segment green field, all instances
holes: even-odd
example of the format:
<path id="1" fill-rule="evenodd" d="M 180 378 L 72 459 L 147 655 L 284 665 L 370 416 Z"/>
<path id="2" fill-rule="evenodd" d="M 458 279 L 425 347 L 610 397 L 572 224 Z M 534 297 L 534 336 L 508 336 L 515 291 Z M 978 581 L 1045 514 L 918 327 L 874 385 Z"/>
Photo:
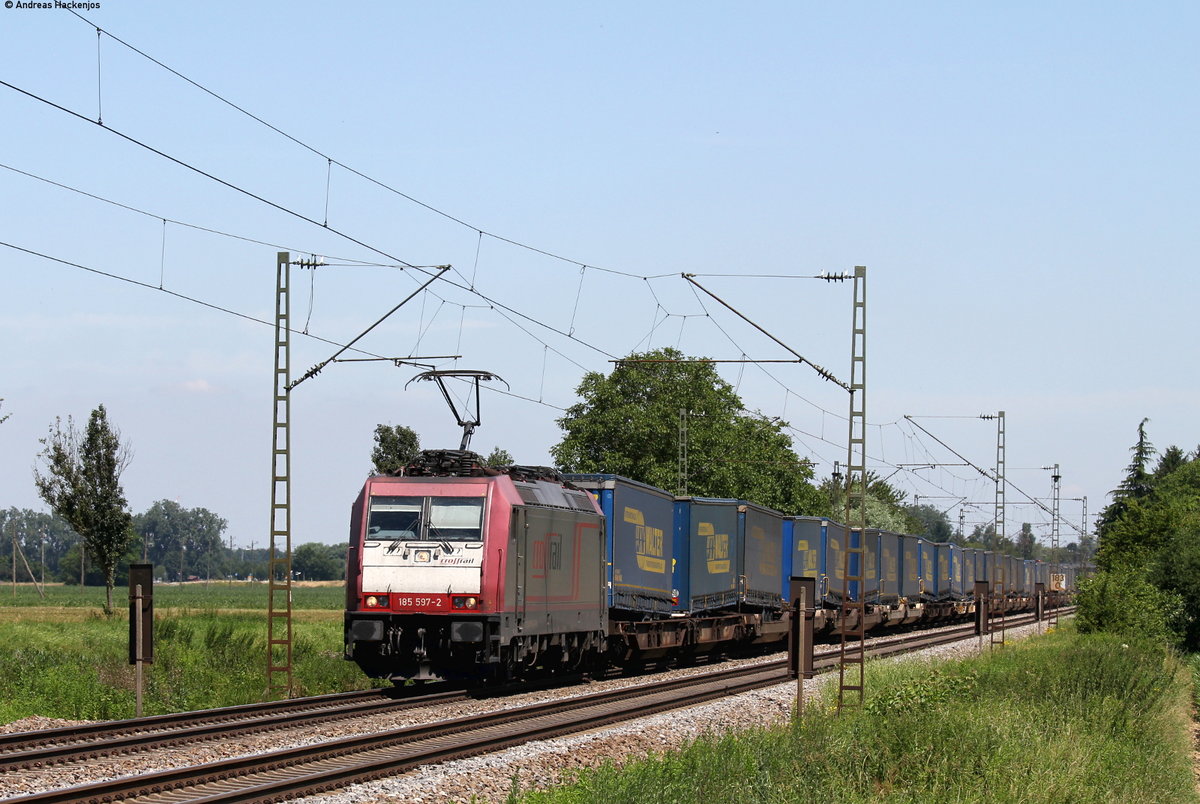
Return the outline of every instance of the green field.
<path id="1" fill-rule="evenodd" d="M 831 699 L 808 709 L 801 724 L 697 741 L 681 750 L 581 773 L 577 785 L 521 796 L 519 776 L 510 802 L 530 804 L 714 804 L 756 802 L 821 802 L 825 804 L 1011 804 L 1200 803 L 1192 770 L 1191 712 L 1194 684 L 1190 667 L 1160 647 L 1141 645 L 1106 634 L 1079 635 L 1068 629 L 1013 645 L 996 654 L 955 663 L 873 663 L 869 666 L 867 706 L 841 717 L 832 713 Z"/>
<path id="2" fill-rule="evenodd" d="M 267 587 L 265 583 L 213 581 L 206 583 L 202 581 L 183 584 L 156 584 L 153 591 L 155 609 L 226 609 L 249 610 L 265 609 L 267 605 Z M 17 584 L 15 595 L 11 586 L 0 586 L 0 608 L 27 608 L 56 607 L 101 609 L 105 600 L 105 588 L 93 586 L 80 587 L 50 584 L 45 587 L 46 599 L 41 598 L 33 584 Z M 293 609 L 340 610 L 344 605 L 345 596 L 344 585 L 339 582 L 331 585 L 293 587 Z M 128 588 L 116 587 L 113 594 L 114 607 L 127 608 L 129 595 Z"/>
<path id="3" fill-rule="evenodd" d="M 0 610 L 0 724 L 33 715 L 88 720 L 128 718 L 135 715 L 135 672 L 128 662 L 127 590 L 115 597 L 122 607 L 110 618 L 102 614 L 103 588 L 49 587 L 44 602 L 31 587 L 19 587 L 15 605 L 9 589 Z M 155 657 L 145 676 L 144 715 L 246 703 L 262 699 L 266 676 L 266 585 L 213 583 L 155 587 Z M 342 610 L 344 594 L 341 586 L 293 588 L 294 676 L 298 696 L 372 687 L 354 664 L 342 660 Z"/>

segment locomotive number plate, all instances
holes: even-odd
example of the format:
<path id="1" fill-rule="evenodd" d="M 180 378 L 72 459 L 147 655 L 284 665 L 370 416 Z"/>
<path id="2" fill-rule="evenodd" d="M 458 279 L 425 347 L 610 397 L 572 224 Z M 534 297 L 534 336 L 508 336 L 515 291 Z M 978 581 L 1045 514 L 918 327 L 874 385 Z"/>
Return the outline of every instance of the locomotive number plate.
<path id="1" fill-rule="evenodd" d="M 449 602 L 443 596 L 427 596 L 393 595 L 392 610 L 412 610 L 449 609 Z"/>

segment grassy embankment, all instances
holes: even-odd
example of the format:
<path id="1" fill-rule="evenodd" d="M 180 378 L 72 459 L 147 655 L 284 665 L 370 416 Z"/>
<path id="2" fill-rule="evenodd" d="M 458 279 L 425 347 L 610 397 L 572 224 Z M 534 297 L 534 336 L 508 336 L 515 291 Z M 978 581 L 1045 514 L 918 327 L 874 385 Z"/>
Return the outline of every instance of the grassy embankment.
<path id="1" fill-rule="evenodd" d="M 683 750 L 614 767 L 582 772 L 575 786 L 509 798 L 530 804 L 564 804 L 571 802 L 706 804 L 761 802 L 847 802 L 1021 804 L 1200 802 L 1192 775 L 1191 714 L 1194 672 L 1200 675 L 1200 661 L 1188 665 L 1156 648 L 1133 644 L 1109 635 L 1079 635 L 1069 628 L 974 659 L 944 664 L 878 663 L 870 665 L 868 705 L 861 711 L 838 718 L 828 706 L 810 708 L 800 725 L 697 741 Z"/>
<path id="2" fill-rule="evenodd" d="M 135 714 L 134 669 L 127 662 L 128 638 L 127 593 L 122 589 L 116 599 L 124 606 L 108 618 L 101 613 L 104 589 L 49 586 L 44 602 L 31 587 L 19 587 L 15 599 L 6 588 L 0 588 L 0 724 L 33 715 L 85 720 L 130 718 Z M 155 624 L 155 655 L 145 677 L 144 714 L 156 714 L 260 701 L 265 687 L 266 639 L 266 587 L 262 584 L 198 583 L 177 586 L 159 585 L 154 590 Z M 355 665 L 342 659 L 342 587 L 296 587 L 293 592 L 294 676 L 298 694 L 318 694 L 371 686 Z"/>

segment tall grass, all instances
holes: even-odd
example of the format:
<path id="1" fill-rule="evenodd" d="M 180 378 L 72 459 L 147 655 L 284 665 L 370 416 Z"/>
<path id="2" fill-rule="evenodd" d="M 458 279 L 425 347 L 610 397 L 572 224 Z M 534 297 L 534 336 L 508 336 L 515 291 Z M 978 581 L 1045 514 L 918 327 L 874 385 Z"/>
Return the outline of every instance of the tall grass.
<path id="1" fill-rule="evenodd" d="M 1190 732 L 1191 675 L 1178 659 L 1158 648 L 1102 634 L 1084 635 L 1061 631 L 985 656 L 957 663 L 879 663 L 871 665 L 867 684 L 872 693 L 864 709 L 838 717 L 826 705 L 788 727 L 696 741 L 685 749 L 625 766 L 582 771 L 576 784 L 553 791 L 510 796 L 510 801 L 704 804 L 760 802 L 912 803 L 943 802 L 1056 804 L 1198 802 L 1191 769 Z"/>
<path id="2" fill-rule="evenodd" d="M 135 715 L 135 670 L 127 664 L 128 624 L 123 615 L 106 618 L 96 613 L 78 622 L 63 623 L 52 617 L 0 624 L 0 723 L 32 715 L 87 720 L 128 718 Z M 262 699 L 266 684 L 266 625 L 262 614 L 224 612 L 213 609 L 156 616 L 154 663 L 145 668 L 144 715 L 246 703 Z M 326 693 L 372 686 L 354 664 L 342 660 L 342 622 L 338 612 L 326 612 L 319 618 L 297 618 L 293 625 L 294 675 L 297 695 Z"/>

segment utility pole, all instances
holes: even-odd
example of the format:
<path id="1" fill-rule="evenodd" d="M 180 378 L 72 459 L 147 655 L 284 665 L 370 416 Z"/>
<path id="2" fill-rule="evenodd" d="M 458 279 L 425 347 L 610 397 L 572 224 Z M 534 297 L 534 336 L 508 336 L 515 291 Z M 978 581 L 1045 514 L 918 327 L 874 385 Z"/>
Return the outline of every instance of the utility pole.
<path id="1" fill-rule="evenodd" d="M 1083 537 L 1087 537 L 1089 534 L 1087 515 L 1087 499 L 1086 495 L 1081 498 L 1082 506 L 1081 537 L 1081 549 L 1083 545 Z M 1081 551 L 1081 559 L 1082 557 L 1082 549 Z"/>
<path id="2" fill-rule="evenodd" d="M 862 707 L 865 691 L 865 605 L 864 596 L 867 480 L 866 467 L 866 267 L 855 266 L 853 283 L 852 342 L 848 436 L 846 502 L 847 545 L 843 555 L 843 584 L 840 610 L 841 638 L 839 657 L 839 679 L 838 712 L 848 703 L 846 693 L 857 693 L 857 704 Z M 850 583 L 858 581 L 857 600 L 850 601 Z M 850 616 L 856 616 L 856 621 L 852 628 L 847 626 Z"/>
<path id="3" fill-rule="evenodd" d="M 997 423 L 997 436 L 995 482 L 995 535 L 997 545 L 1005 538 L 1005 448 L 1006 444 L 1005 413 L 1002 409 L 996 414 L 981 414 L 979 418 L 985 420 L 995 419 Z M 1004 599 L 1006 592 L 1005 586 L 1006 574 L 1003 562 L 993 560 L 992 571 L 987 579 L 989 586 L 989 597 L 993 605 L 989 605 L 988 617 L 993 610 L 998 613 L 996 627 L 987 624 L 991 646 L 1005 643 L 1005 625 L 1004 612 L 1006 603 Z"/>
<path id="4" fill-rule="evenodd" d="M 291 587 L 290 432 L 290 253 L 280 251 L 277 255 L 277 275 L 275 329 L 275 355 L 273 411 L 271 518 L 268 563 L 268 630 L 266 699 L 291 698 L 293 684 L 292 598 Z M 281 542 L 283 547 L 282 556 L 277 550 Z"/>
<path id="5" fill-rule="evenodd" d="M 1060 483 L 1061 477 L 1058 464 L 1053 465 L 1052 484 L 1052 548 L 1057 551 L 1060 541 Z"/>
<path id="6" fill-rule="evenodd" d="M 1060 518 L 1060 486 L 1061 476 L 1059 466 L 1056 462 L 1053 468 L 1052 481 L 1052 502 L 1053 510 L 1051 538 L 1052 557 L 1051 572 L 1060 567 L 1058 557 L 1060 532 L 1059 528 Z M 1055 606 L 1051 608 L 1048 619 L 1050 627 L 1056 627 L 1058 623 L 1058 595 L 1055 594 Z"/>
<path id="7" fill-rule="evenodd" d="M 677 495 L 681 497 L 687 496 L 688 454 L 688 413 L 687 409 L 680 408 L 679 413 L 679 432 L 678 465 Z"/>
<path id="8" fill-rule="evenodd" d="M 996 513 L 996 534 L 999 540 L 1005 538 L 1005 451 L 1005 413 L 1002 409 L 997 416 L 997 443 L 995 509 Z"/>

